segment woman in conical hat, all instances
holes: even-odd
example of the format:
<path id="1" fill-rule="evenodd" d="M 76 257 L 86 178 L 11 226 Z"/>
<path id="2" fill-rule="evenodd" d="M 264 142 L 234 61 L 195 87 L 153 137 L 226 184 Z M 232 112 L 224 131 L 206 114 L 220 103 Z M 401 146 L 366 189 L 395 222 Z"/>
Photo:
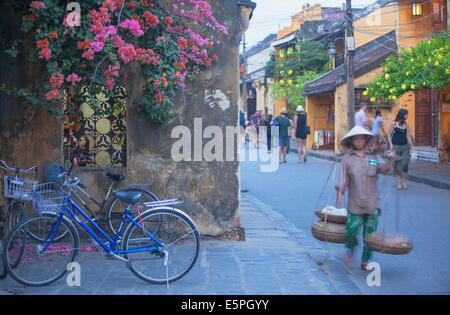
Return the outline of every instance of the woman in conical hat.
<path id="1" fill-rule="evenodd" d="M 343 157 L 341 165 L 341 175 L 339 183 L 336 187 L 337 191 L 337 199 L 336 204 L 337 208 L 341 208 L 344 191 L 348 190 L 348 200 L 347 209 L 348 213 L 346 243 L 348 251 L 345 261 L 348 265 L 352 265 L 354 248 L 357 246 L 357 234 L 363 226 L 363 238 L 376 231 L 380 214 L 381 216 L 379 190 L 378 192 L 377 181 L 378 173 L 386 174 L 391 170 L 396 153 L 392 151 L 387 154 L 389 161 L 382 164 L 373 153 L 368 152 L 367 147 L 369 143 L 374 136 L 371 132 L 359 126 L 354 126 L 340 142 L 341 146 L 349 150 Z M 368 264 L 372 256 L 372 251 L 364 246 L 361 264 L 362 269 L 369 270 Z"/>

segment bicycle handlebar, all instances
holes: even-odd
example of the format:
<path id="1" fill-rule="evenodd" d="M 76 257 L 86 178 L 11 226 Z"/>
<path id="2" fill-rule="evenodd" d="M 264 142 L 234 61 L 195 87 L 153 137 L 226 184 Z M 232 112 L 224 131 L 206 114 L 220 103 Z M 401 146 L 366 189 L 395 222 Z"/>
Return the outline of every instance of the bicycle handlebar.
<path id="1" fill-rule="evenodd" d="M 29 173 L 33 171 L 35 174 L 37 171 L 37 166 L 32 166 L 31 168 L 24 170 L 26 169 L 15 168 L 8 166 L 5 161 L 1 160 L 0 161 L 3 165 L 4 166 L 0 165 L 0 169 L 1 168 L 8 171 L 18 172 L 25 173 Z"/>

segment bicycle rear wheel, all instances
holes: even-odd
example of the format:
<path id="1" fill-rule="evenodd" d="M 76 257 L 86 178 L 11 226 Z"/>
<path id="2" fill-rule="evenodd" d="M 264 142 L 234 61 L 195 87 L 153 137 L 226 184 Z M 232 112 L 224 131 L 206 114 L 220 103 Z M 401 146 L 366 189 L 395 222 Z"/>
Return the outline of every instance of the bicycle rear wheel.
<path id="1" fill-rule="evenodd" d="M 79 236 L 75 229 L 68 219 L 58 215 L 48 214 L 38 215 L 27 218 L 14 228 L 4 242 L 3 257 L 3 263 L 9 275 L 18 282 L 30 286 L 42 286 L 47 285 L 61 278 L 67 271 L 67 265 L 74 260 L 79 248 Z M 31 235 L 39 237 L 32 237 Z"/>
<path id="2" fill-rule="evenodd" d="M 113 198 L 110 203 L 106 212 L 106 218 L 108 225 L 108 227 L 112 235 L 115 235 L 118 229 L 123 218 L 123 213 L 125 208 L 124 204 L 117 199 L 118 198 Z M 159 200 L 154 194 L 149 191 L 141 189 L 137 189 L 131 188 L 133 189 L 128 189 L 123 191 L 129 191 L 138 192 L 142 194 L 139 204 L 142 204 L 148 202 L 157 201 Z"/>
<path id="3" fill-rule="evenodd" d="M 157 284 L 161 284 L 175 281 L 186 275 L 193 267 L 197 259 L 200 249 L 200 234 L 195 224 L 187 215 L 180 211 L 167 208 L 160 208 L 153 210 L 149 210 L 135 220 L 139 223 L 139 227 L 133 223 L 128 226 L 123 239 L 123 251 L 130 251 L 123 256 L 130 261 L 130 269 L 136 276 L 145 281 Z M 148 233 L 164 244 L 158 248 L 156 242 L 149 237 Z M 155 251 L 150 251 L 151 247 Z M 146 247 L 146 250 L 141 248 Z"/>

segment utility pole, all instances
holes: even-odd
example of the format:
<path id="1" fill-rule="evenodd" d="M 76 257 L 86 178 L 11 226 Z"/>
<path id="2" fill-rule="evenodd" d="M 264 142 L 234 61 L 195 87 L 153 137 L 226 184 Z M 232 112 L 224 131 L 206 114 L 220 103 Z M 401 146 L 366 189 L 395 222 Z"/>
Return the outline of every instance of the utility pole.
<path id="1" fill-rule="evenodd" d="M 345 58 L 346 66 L 347 97 L 347 105 L 348 103 L 347 111 L 348 115 L 347 128 L 349 130 L 354 127 L 355 123 L 355 106 L 354 83 L 354 57 L 355 43 L 353 21 L 352 5 L 351 0 L 346 0 L 346 16 L 347 18 L 345 34 L 346 44 Z"/>
<path id="2" fill-rule="evenodd" d="M 247 113 L 248 116 L 248 109 L 247 104 L 248 98 L 247 93 L 248 95 L 247 88 L 246 78 L 247 76 L 247 66 L 246 47 L 247 45 L 246 40 L 246 36 L 244 32 L 243 39 L 243 53 L 244 63 L 243 80 L 242 78 L 243 84 L 243 111 Z M 248 119 L 250 118 L 245 118 Z"/>

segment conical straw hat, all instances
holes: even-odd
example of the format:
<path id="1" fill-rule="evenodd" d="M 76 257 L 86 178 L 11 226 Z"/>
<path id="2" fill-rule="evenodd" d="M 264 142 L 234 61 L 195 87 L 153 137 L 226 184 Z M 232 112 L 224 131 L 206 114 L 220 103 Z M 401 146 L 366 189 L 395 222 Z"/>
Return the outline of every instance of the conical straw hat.
<path id="1" fill-rule="evenodd" d="M 353 136 L 358 135 L 365 135 L 369 137 L 367 143 L 373 138 L 374 134 L 373 134 L 366 129 L 362 127 L 357 125 L 348 132 L 341 141 L 340 144 L 343 146 L 347 148 L 350 148 L 351 146 L 350 140 Z"/>

